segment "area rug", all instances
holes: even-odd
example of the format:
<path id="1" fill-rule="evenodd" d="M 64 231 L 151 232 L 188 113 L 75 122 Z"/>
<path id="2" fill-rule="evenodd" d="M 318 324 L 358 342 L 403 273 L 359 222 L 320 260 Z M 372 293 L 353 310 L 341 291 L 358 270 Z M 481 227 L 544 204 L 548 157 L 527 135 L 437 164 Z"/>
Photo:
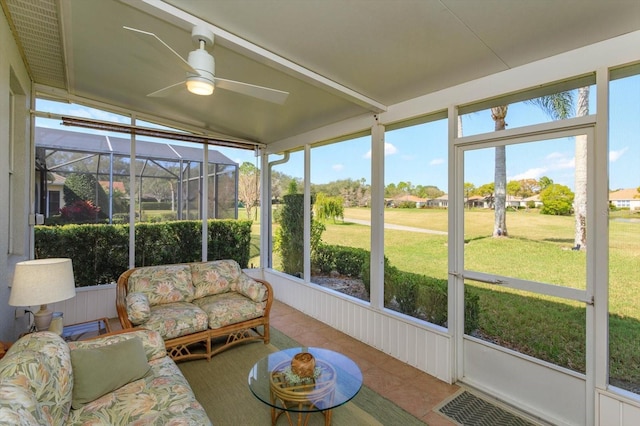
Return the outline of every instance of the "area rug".
<path id="1" fill-rule="evenodd" d="M 261 343 L 248 343 L 232 348 L 213 357 L 211 361 L 201 360 L 181 362 L 178 365 L 190 384 L 198 400 L 204 407 L 213 424 L 217 426 L 260 425 L 267 425 L 271 422 L 270 407 L 258 400 L 248 388 L 248 372 L 258 360 L 272 352 L 283 349 L 300 346 L 297 342 L 275 329 L 271 327 L 271 342 L 268 346 Z M 364 385 L 357 396 L 350 402 L 333 410 L 332 421 L 333 426 L 380 425 L 424 426 L 426 424 Z M 315 412 L 309 418 L 309 426 L 324 425 L 324 415 Z M 278 419 L 278 425 L 288 424 L 284 415 Z"/>
<path id="2" fill-rule="evenodd" d="M 473 393 L 466 390 L 461 390 L 448 400 L 444 402 L 435 410 L 459 425 L 466 426 L 535 426 L 536 424 L 531 422 L 508 410 Z"/>

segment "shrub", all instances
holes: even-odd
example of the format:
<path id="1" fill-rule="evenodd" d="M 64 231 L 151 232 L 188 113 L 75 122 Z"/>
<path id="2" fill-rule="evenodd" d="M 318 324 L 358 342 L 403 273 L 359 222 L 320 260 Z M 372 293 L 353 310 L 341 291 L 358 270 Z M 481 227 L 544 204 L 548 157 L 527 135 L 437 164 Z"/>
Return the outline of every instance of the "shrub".
<path id="1" fill-rule="evenodd" d="M 64 198 L 66 207 L 72 205 L 78 201 L 89 201 L 95 206 L 100 207 L 104 207 L 108 206 L 108 196 L 93 174 L 85 173 L 73 173 L 66 177 L 63 189 Z M 101 217 L 107 216 L 101 212 Z"/>
<path id="2" fill-rule="evenodd" d="M 35 226 L 35 258 L 67 257 L 72 259 L 77 287 L 114 282 L 129 266 L 129 225 L 83 224 L 69 224 L 62 226 Z M 201 241 L 202 221 L 179 221 L 154 224 L 146 223 L 135 224 L 135 265 L 142 266 L 199 261 L 202 257 Z M 248 266 L 251 232 L 251 221 L 235 220 L 208 220 L 208 260 L 227 259 L 235 259 L 243 269 Z"/>
<path id="3" fill-rule="evenodd" d="M 301 277 L 303 272 L 304 246 L 304 194 L 299 194 L 291 193 L 284 196 L 284 204 L 281 209 L 280 226 L 277 231 L 273 249 L 281 252 L 281 266 L 283 271 L 291 275 Z M 325 228 L 323 224 L 313 220 L 313 213 L 311 213 L 311 237 L 310 246 L 312 255 L 320 243 L 321 239 L 321 235 Z M 311 202 L 313 205 L 313 197 Z"/>
<path id="4" fill-rule="evenodd" d="M 570 215 L 572 210 L 572 205 L 574 198 L 574 193 L 566 186 L 558 184 L 551 184 L 540 193 L 540 198 L 543 203 L 541 211 L 542 214 L 555 215 Z"/>
<path id="5" fill-rule="evenodd" d="M 90 200 L 76 200 L 72 204 L 64 206 L 60 211 L 62 221 L 68 223 L 89 223 L 96 222 L 100 213 L 100 208 L 95 206 Z"/>
<path id="6" fill-rule="evenodd" d="M 356 277 L 360 277 L 365 260 L 368 260 L 369 252 L 366 250 L 358 248 L 324 244 L 320 243 L 314 252 L 311 259 L 312 269 L 320 270 L 324 273 L 328 273 L 334 270 L 343 275 Z"/>
<path id="7" fill-rule="evenodd" d="M 416 208 L 416 202 L 410 201 L 402 201 L 398 203 L 397 203 L 396 207 L 399 208 Z"/>

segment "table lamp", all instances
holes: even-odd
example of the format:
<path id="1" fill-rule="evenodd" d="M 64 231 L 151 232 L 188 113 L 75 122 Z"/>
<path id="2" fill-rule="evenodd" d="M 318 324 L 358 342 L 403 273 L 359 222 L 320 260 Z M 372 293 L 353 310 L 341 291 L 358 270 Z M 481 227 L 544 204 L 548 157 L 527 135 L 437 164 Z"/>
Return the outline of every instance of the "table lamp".
<path id="1" fill-rule="evenodd" d="M 41 305 L 39 311 L 33 315 L 37 331 L 48 330 L 54 313 L 46 307 L 48 303 L 53 303 L 69 299 L 75 296 L 75 284 L 71 258 L 48 258 L 20 262 L 16 264 L 15 272 L 8 305 L 15 306 L 26 306 Z"/>

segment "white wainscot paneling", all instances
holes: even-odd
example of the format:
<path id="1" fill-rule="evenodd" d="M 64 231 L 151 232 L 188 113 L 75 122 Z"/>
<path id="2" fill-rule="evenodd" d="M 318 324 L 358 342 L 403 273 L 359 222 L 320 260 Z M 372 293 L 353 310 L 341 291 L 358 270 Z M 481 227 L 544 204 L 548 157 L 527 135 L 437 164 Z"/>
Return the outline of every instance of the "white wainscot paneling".
<path id="1" fill-rule="evenodd" d="M 598 404 L 598 424 L 601 426 L 635 426 L 640 425 L 640 403 L 637 396 L 633 397 L 637 400 L 633 400 L 631 396 L 627 398 L 612 392 L 602 391 L 597 392 Z"/>
<path id="2" fill-rule="evenodd" d="M 433 330 L 425 325 L 412 322 L 410 318 L 385 311 L 381 311 L 371 308 L 369 304 L 311 284 L 305 283 L 301 280 L 276 271 L 265 270 L 261 276 L 258 270 L 247 270 L 249 275 L 267 280 L 274 288 L 275 299 L 329 325 L 338 330 L 448 383 L 452 383 L 451 364 L 451 340 L 444 329 L 434 326 Z"/>
<path id="3" fill-rule="evenodd" d="M 539 417 L 555 425 L 572 425 L 581 426 L 586 424 L 586 385 L 584 376 L 558 367 L 547 365 L 532 358 L 521 355 L 509 350 L 497 348 L 487 343 L 464 338 L 464 373 L 463 382 L 472 386 L 523 411 Z"/>
<path id="4" fill-rule="evenodd" d="M 99 318 L 117 318 L 116 303 L 116 283 L 109 284 L 76 288 L 76 296 L 68 300 L 49 305 L 50 309 L 63 313 L 64 323 L 66 325 L 93 320 Z"/>

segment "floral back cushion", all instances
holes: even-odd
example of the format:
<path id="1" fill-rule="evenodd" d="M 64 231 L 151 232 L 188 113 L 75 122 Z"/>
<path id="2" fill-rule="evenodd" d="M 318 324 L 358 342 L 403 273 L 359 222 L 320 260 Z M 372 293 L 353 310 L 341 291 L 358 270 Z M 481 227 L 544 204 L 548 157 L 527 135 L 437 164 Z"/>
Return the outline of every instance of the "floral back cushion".
<path id="1" fill-rule="evenodd" d="M 239 264 L 234 260 L 229 259 L 198 263 L 191 264 L 192 278 L 195 289 L 195 294 L 194 298 L 197 299 L 210 295 L 221 294 L 232 290 L 232 284 L 235 283 L 242 273 Z"/>
<path id="2" fill-rule="evenodd" d="M 128 317 L 133 325 L 139 325 L 145 323 L 149 319 L 151 311 L 149 301 L 146 294 L 137 292 L 127 293 L 126 300 L 126 306 Z"/>
<path id="3" fill-rule="evenodd" d="M 70 350 L 98 348 L 107 345 L 121 342 L 125 340 L 136 338 L 141 339 L 148 361 L 162 358 L 167 356 L 164 340 L 158 332 L 146 329 L 132 329 L 132 330 L 112 335 L 104 336 L 92 339 L 81 341 L 70 341 L 68 344 Z"/>
<path id="4" fill-rule="evenodd" d="M 180 302 L 192 302 L 194 295 L 194 288 L 192 282 L 191 269 L 188 264 L 176 264 L 174 265 L 163 265 L 143 267 L 138 268 L 129 276 L 128 283 L 128 292 L 132 293 L 136 292 L 145 294 L 151 306 L 169 303 Z"/>
<path id="5" fill-rule="evenodd" d="M 236 291 L 251 299 L 252 301 L 257 302 L 263 302 L 267 294 L 266 292 L 267 288 L 259 282 L 255 280 L 243 272 L 235 283 L 232 287 L 232 290 Z"/>

